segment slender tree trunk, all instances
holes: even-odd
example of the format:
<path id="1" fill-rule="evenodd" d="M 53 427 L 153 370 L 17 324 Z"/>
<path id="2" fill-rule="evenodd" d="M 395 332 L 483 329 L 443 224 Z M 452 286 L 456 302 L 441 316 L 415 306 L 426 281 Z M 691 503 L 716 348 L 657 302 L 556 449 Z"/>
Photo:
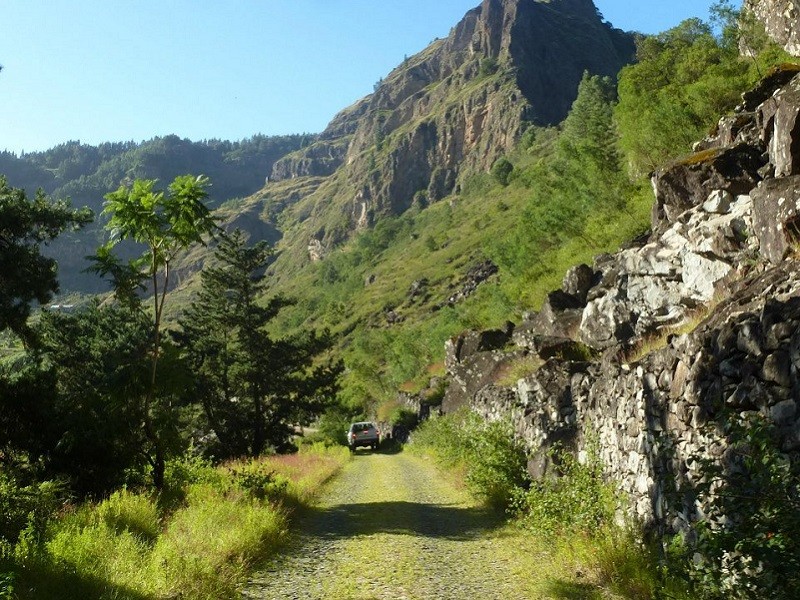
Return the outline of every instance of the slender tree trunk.
<path id="1" fill-rule="evenodd" d="M 253 434 L 252 455 L 256 456 L 260 455 L 263 451 L 265 445 L 264 416 L 263 400 L 259 391 L 254 394 L 254 402 L 255 414 Z"/>
<path id="2" fill-rule="evenodd" d="M 153 446 L 152 474 L 154 487 L 158 490 L 163 490 L 165 469 L 165 453 L 162 441 L 156 430 L 152 414 L 152 406 L 155 395 L 157 376 L 157 370 L 160 351 L 160 325 L 167 285 L 166 281 L 169 275 L 169 262 L 165 267 L 165 281 L 161 296 L 159 298 L 158 275 L 156 268 L 157 260 L 157 254 L 154 249 L 152 256 L 153 266 L 154 329 L 153 351 L 150 384 L 146 395 L 144 411 L 145 427 L 145 433 L 148 439 Z"/>

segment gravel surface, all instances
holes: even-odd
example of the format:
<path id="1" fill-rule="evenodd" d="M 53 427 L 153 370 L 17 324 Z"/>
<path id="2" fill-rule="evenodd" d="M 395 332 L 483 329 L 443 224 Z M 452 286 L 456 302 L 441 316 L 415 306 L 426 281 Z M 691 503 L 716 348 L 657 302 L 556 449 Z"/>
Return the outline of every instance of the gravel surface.
<path id="1" fill-rule="evenodd" d="M 530 598 L 523 574 L 503 546 L 503 536 L 491 533 L 501 524 L 498 518 L 479 507 L 464 490 L 457 489 L 425 459 L 405 454 L 382 454 L 359 450 L 328 490 L 316 509 L 307 512 L 295 521 L 296 541 L 261 572 L 255 575 L 243 593 L 243 599 L 391 599 L 395 600 L 480 598 L 485 599 Z"/>

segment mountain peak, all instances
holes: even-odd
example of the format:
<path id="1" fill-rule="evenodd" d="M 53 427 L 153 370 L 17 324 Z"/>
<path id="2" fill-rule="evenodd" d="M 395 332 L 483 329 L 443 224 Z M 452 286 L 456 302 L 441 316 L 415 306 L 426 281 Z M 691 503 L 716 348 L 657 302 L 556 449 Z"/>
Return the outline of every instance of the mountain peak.
<path id="1" fill-rule="evenodd" d="M 511 150 L 528 124 L 549 125 L 560 123 L 569 111 L 584 72 L 612 77 L 635 55 L 633 37 L 605 24 L 591 0 L 486 0 L 467 13 L 444 40 L 437 40 L 420 53 L 407 59 L 382 80 L 373 93 L 337 115 L 316 144 L 275 164 L 272 180 L 283 180 L 300 176 L 337 177 L 336 191 L 320 196 L 319 214 L 338 204 L 338 223 L 348 220 L 350 224 L 333 232 L 321 222 L 314 226 L 316 240 L 335 243 L 355 229 L 370 225 L 381 215 L 402 213 L 416 201 L 433 202 L 455 191 L 466 174 L 488 170 L 498 158 Z"/>

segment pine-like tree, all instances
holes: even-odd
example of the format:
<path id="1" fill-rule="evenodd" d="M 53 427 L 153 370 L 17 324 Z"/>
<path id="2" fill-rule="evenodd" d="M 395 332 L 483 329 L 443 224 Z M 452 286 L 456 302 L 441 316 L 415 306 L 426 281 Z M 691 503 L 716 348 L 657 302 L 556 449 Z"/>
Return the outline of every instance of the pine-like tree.
<path id="1" fill-rule="evenodd" d="M 217 456 L 259 455 L 269 447 L 280 451 L 289 448 L 293 424 L 306 422 L 321 412 L 337 390 L 337 379 L 341 370 L 340 365 L 316 360 L 329 348 L 331 340 L 327 333 L 318 335 L 314 332 L 292 338 L 278 339 L 271 336 L 267 328 L 272 320 L 289 302 L 280 296 L 263 303 L 259 301 L 265 294 L 266 282 L 264 272 L 272 250 L 262 241 L 250 247 L 239 230 L 222 237 L 215 253 L 216 265 L 206 268 L 201 275 L 202 287 L 197 297 L 180 321 L 182 329 L 179 339 L 196 377 L 198 395 L 210 428 L 216 433 L 220 446 Z"/>

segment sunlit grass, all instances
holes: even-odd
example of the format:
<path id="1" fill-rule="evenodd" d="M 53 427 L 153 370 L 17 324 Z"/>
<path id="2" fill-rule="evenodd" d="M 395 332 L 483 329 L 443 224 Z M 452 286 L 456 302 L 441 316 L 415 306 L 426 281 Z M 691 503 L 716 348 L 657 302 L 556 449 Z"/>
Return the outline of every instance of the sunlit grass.
<path id="1" fill-rule="evenodd" d="M 293 455 L 269 457 L 227 464 L 216 468 L 191 459 L 186 466 L 171 469 L 186 480 L 179 495 L 174 493 L 168 503 L 151 494 L 120 490 L 99 503 L 84 505 L 68 511 L 53 523 L 42 546 L 26 542 L 19 544 L 16 552 L 19 575 L 15 590 L 19 598 L 66 599 L 103 598 L 234 598 L 249 569 L 272 554 L 287 538 L 290 513 L 295 506 L 312 501 L 324 484 L 349 458 L 347 448 L 332 448 L 316 445 Z M 246 473 L 263 474 L 263 483 L 277 493 L 256 494 L 252 485 L 243 485 Z"/>

